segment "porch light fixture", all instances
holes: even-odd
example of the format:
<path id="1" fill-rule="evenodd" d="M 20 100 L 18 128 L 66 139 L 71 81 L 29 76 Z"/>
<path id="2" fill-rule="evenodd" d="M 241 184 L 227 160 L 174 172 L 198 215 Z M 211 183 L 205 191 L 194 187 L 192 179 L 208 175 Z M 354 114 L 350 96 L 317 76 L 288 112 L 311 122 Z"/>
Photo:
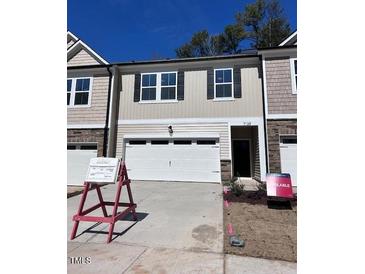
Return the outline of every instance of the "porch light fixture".
<path id="1" fill-rule="evenodd" d="M 173 134 L 173 130 L 171 125 L 168 126 L 168 131 L 171 136 Z"/>

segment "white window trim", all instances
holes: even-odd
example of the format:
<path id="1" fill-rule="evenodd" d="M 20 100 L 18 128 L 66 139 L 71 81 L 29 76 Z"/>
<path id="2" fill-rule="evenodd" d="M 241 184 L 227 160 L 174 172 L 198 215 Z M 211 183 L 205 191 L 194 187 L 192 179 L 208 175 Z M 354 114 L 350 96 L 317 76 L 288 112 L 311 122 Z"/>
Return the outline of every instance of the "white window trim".
<path id="1" fill-rule="evenodd" d="M 66 106 L 69 108 L 86 108 L 91 107 L 92 88 L 93 86 L 93 77 L 76 77 L 72 78 L 67 78 L 67 80 L 72 80 L 71 87 L 70 104 Z M 88 100 L 88 104 L 82 105 L 75 105 L 74 103 L 75 99 L 76 87 L 76 81 L 79 79 L 90 79 L 89 88 L 88 94 L 89 92 Z M 87 92 L 85 91 L 79 91 L 82 92 Z"/>
<path id="2" fill-rule="evenodd" d="M 234 85 L 234 79 L 233 68 L 216 68 L 218 69 L 214 69 L 214 97 L 213 101 L 231 101 L 235 100 L 234 95 L 234 89 L 233 91 Z M 216 83 L 216 71 L 219 70 L 231 70 L 232 79 L 231 80 L 231 88 L 232 92 L 231 97 L 216 97 L 216 85 L 223 84 L 229 84 L 229 82 L 225 83 Z"/>
<path id="3" fill-rule="evenodd" d="M 291 78 L 292 90 L 292 94 L 297 94 L 297 87 L 295 79 L 295 70 L 294 61 L 298 60 L 296 59 L 298 58 L 290 58 L 290 62 Z"/>
<path id="4" fill-rule="evenodd" d="M 141 73 L 140 86 L 140 99 L 139 103 L 145 104 L 152 103 L 176 103 L 178 102 L 177 97 L 177 84 L 178 72 L 176 71 L 170 71 L 166 72 L 155 72 Z M 156 74 L 156 86 L 151 86 L 156 88 L 156 99 L 154 100 L 143 100 L 142 98 L 142 94 L 143 84 L 142 86 L 143 79 L 143 75 L 150 75 L 152 74 Z M 175 87 L 175 99 L 163 100 L 161 98 L 161 88 L 163 87 Z M 162 86 L 161 81 L 161 75 L 163 74 L 167 74 L 169 73 L 175 73 L 176 77 L 175 81 L 175 85 Z M 149 87 L 144 87 L 147 88 Z"/>

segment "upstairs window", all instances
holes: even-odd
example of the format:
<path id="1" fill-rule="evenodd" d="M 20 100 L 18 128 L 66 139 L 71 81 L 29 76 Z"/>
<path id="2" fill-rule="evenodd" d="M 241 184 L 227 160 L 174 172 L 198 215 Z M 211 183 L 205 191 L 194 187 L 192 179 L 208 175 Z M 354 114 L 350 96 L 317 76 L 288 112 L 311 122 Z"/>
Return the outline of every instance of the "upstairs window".
<path id="1" fill-rule="evenodd" d="M 175 100 L 176 98 L 176 73 L 162 73 L 161 76 L 161 100 Z"/>
<path id="2" fill-rule="evenodd" d="M 89 106 L 90 104 L 91 81 L 91 78 L 73 78 L 71 79 L 67 79 L 67 105 L 73 107 L 85 106 Z"/>
<path id="3" fill-rule="evenodd" d="M 90 79 L 88 78 L 85 79 L 76 79 L 75 99 L 74 102 L 75 105 L 86 105 L 88 104 L 88 100 L 90 88 Z"/>
<path id="4" fill-rule="evenodd" d="M 141 101 L 159 102 L 164 101 L 176 101 L 177 81 L 177 72 L 164 72 L 162 73 L 149 73 L 141 74 Z"/>
<path id="5" fill-rule="evenodd" d="M 215 69 L 214 79 L 215 93 L 215 98 L 233 98 L 232 94 L 233 86 L 233 79 L 232 74 L 233 76 L 233 70 L 230 68 L 226 69 Z"/>
<path id="6" fill-rule="evenodd" d="M 293 59 L 290 59 L 291 68 L 291 72 L 292 88 L 292 92 L 293 94 L 297 94 L 297 60 L 296 58 L 291 58 Z"/>
<path id="7" fill-rule="evenodd" d="M 156 95 L 157 85 L 156 87 L 157 81 L 157 75 L 155 74 L 143 74 L 142 77 L 142 97 L 141 95 L 142 100 L 156 100 Z"/>
<path id="8" fill-rule="evenodd" d="M 71 93 L 72 81 L 73 80 L 69 79 L 67 81 L 67 105 L 70 105 Z"/>

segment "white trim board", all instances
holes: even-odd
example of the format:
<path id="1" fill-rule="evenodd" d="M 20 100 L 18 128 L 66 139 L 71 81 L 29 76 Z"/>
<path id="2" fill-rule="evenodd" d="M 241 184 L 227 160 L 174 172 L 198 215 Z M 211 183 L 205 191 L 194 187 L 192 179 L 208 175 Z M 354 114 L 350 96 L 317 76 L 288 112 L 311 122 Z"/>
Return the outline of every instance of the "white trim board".
<path id="1" fill-rule="evenodd" d="M 279 46 L 283 46 L 285 45 L 296 36 L 297 36 L 297 31 L 294 32 L 287 38 L 285 40 L 279 44 Z"/>
<path id="2" fill-rule="evenodd" d="M 67 127 L 67 129 L 100 129 L 105 127 L 105 124 L 68 124 Z"/>
<path id="3" fill-rule="evenodd" d="M 194 139 L 199 138 L 206 138 L 219 139 L 220 135 L 216 133 L 201 133 L 203 132 L 197 133 L 187 133 L 177 132 L 179 133 L 174 133 L 171 135 L 168 133 L 146 133 L 128 134 L 124 134 L 123 137 L 125 139 L 141 139 L 139 138 L 147 139 L 151 139 L 162 138 L 166 139 L 167 138 L 169 139 L 190 138 Z"/>
<path id="4" fill-rule="evenodd" d="M 182 118 L 160 119 L 136 119 L 130 120 L 118 119 L 118 125 L 131 125 L 136 124 L 134 125 L 147 124 L 183 124 L 190 123 L 194 124 L 201 123 L 229 123 L 233 126 L 237 126 L 241 125 L 242 126 L 261 125 L 263 122 L 263 117 L 219 117 L 215 118 Z"/>
<path id="5" fill-rule="evenodd" d="M 278 119 L 297 119 L 297 114 L 268 114 L 267 117 L 267 119 L 275 119 L 273 120 Z"/>
<path id="6" fill-rule="evenodd" d="M 67 35 L 70 35 L 72 39 L 74 39 L 76 42 L 78 39 L 79 38 L 70 31 L 67 31 Z"/>

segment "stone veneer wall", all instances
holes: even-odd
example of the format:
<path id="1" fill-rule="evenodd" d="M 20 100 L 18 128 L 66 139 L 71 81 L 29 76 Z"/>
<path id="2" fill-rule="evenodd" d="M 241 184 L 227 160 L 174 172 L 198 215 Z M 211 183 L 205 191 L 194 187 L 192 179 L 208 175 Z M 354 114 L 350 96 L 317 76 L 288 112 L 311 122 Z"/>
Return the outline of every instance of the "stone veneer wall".
<path id="1" fill-rule="evenodd" d="M 229 160 L 221 160 L 221 179 L 222 181 L 226 181 L 231 180 L 232 176 L 231 171 L 231 161 Z"/>
<path id="2" fill-rule="evenodd" d="M 269 171 L 272 173 L 281 173 L 280 148 L 280 135 L 297 135 L 297 120 L 268 120 L 267 123 L 268 145 L 269 153 Z"/>
<path id="3" fill-rule="evenodd" d="M 97 143 L 97 156 L 99 157 L 103 156 L 103 151 L 104 133 L 104 129 L 68 129 L 67 132 L 67 142 L 70 143 Z"/>

